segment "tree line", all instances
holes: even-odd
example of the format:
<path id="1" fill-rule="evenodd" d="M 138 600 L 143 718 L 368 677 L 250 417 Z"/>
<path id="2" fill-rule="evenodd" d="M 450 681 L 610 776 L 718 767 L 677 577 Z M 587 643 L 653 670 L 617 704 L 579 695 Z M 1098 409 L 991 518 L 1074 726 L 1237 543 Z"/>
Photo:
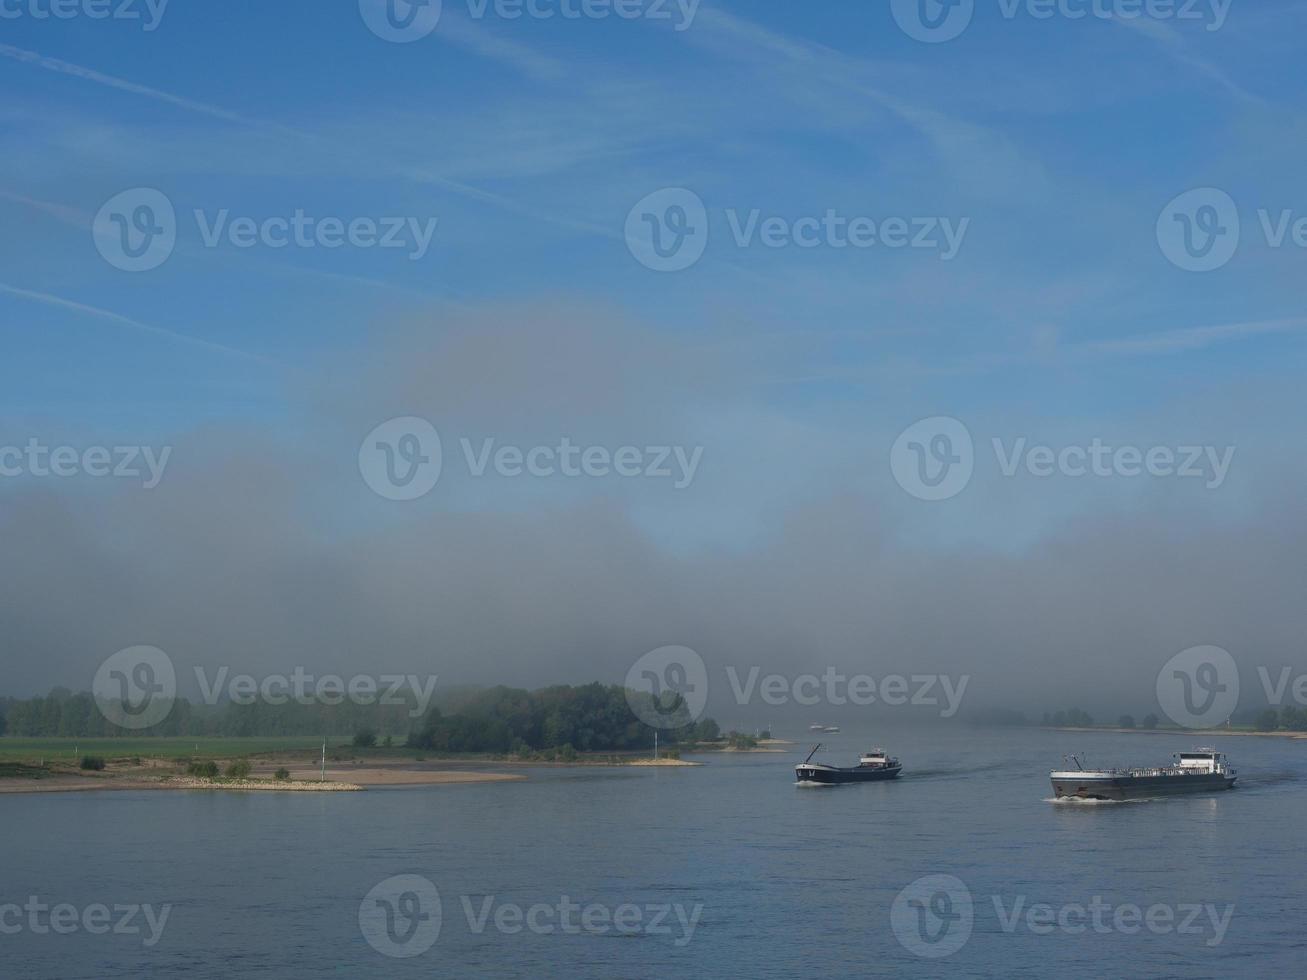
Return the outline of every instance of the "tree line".
<path id="1" fill-rule="evenodd" d="M 576 687 L 561 684 L 532 692 L 502 686 L 474 693 L 459 706 L 456 713 L 444 713 L 438 706 L 430 709 L 408 741 L 409 747 L 446 752 L 486 752 L 515 754 L 568 747 L 580 752 L 637 750 L 653 748 L 655 731 L 632 711 L 630 697 L 645 708 L 655 708 L 652 696 L 627 691 L 622 686 L 593 683 Z M 658 731 L 661 744 L 716 740 L 720 734 L 717 724 L 709 718 L 696 722 L 689 716 L 683 701 L 674 696 L 671 702 L 656 706 L 668 726 Z M 639 711 L 642 718 L 651 717 L 646 710 Z"/>
<path id="2" fill-rule="evenodd" d="M 642 720 L 657 716 L 666 727 L 658 733 L 662 744 L 717 739 L 721 732 L 710 718 L 696 722 L 679 696 L 657 705 L 650 695 L 627 691 L 622 686 L 594 683 L 580 686 L 557 685 L 532 692 L 503 686 L 481 690 L 462 690 L 451 701 L 418 714 L 415 700 L 392 704 L 298 702 L 238 704 L 230 701 L 215 706 L 175 698 L 165 719 L 145 730 L 128 730 L 110 722 L 91 694 L 58 687 L 45 696 L 26 699 L 0 698 L 0 735 L 36 737 L 198 736 L 219 737 L 264 737 L 309 735 L 352 736 L 362 731 L 404 742 L 414 748 L 455 752 L 523 752 L 571 747 L 578 752 L 635 750 L 653 747 L 654 730 Z M 631 705 L 641 708 L 638 718 Z"/>

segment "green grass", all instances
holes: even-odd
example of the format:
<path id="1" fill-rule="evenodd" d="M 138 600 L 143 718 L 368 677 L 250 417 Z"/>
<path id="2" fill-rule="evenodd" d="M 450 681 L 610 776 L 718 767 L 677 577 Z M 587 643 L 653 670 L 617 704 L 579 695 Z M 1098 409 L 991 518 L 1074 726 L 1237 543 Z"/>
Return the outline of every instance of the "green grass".
<path id="1" fill-rule="evenodd" d="M 321 751 L 322 738 L 311 736 L 289 736 L 285 737 L 123 737 L 101 738 L 44 738 L 0 737 L 0 761 L 35 763 L 40 761 L 77 763 L 84 754 L 113 759 L 137 757 L 170 759 L 183 757 L 226 758 L 284 752 Z M 328 751 L 350 744 L 349 736 L 328 737 Z"/>

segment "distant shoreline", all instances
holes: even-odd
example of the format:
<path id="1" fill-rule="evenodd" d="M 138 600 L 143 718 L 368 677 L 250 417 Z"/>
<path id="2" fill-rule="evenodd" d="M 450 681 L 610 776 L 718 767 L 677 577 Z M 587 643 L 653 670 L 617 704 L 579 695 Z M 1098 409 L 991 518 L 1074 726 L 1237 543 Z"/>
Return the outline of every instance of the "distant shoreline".
<path id="1" fill-rule="evenodd" d="M 528 775 L 501 770 L 530 768 L 647 767 L 688 768 L 704 766 L 703 762 L 667 757 L 656 759 L 646 756 L 576 758 L 572 762 L 459 757 L 414 759 L 367 755 L 348 760 L 332 759 L 325 771 L 317 761 L 298 752 L 296 758 L 254 758 L 251 779 L 202 779 L 176 770 L 166 760 L 148 758 L 133 764 L 113 760 L 103 771 L 83 771 L 65 763 L 43 768 L 31 766 L 0 779 L 0 794 L 126 791 L 333 792 L 391 788 L 524 781 Z M 277 769 L 286 767 L 290 778 L 279 780 L 274 778 Z"/>
<path id="2" fill-rule="evenodd" d="M 1191 730 L 1187 729 L 1156 729 L 1105 727 L 1036 726 L 1042 730 L 1072 733 L 1105 733 L 1202 737 L 1261 737 L 1284 738 L 1295 740 L 1307 739 L 1307 732 L 1230 730 L 1222 729 Z"/>

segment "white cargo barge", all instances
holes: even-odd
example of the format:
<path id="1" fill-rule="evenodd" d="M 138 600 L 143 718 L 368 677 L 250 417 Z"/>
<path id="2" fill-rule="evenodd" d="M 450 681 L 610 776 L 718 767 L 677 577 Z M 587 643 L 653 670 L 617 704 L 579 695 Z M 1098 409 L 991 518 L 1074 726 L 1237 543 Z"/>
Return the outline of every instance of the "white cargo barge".
<path id="1" fill-rule="evenodd" d="M 1205 747 L 1179 754 L 1173 765 L 1151 768 L 1101 769 L 1084 769 L 1075 757 L 1070 758 L 1077 768 L 1053 771 L 1050 775 L 1054 796 L 1058 798 L 1098 800 L 1127 800 L 1179 794 L 1226 790 L 1233 787 L 1238 776 L 1225 755 L 1212 748 Z"/>

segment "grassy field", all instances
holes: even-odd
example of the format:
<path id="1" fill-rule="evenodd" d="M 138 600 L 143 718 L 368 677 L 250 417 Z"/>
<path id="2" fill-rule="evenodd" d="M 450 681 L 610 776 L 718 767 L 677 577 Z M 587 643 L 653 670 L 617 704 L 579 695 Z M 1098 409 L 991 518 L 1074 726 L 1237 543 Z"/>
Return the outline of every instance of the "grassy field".
<path id="1" fill-rule="evenodd" d="M 169 759 L 183 757 L 210 758 L 226 758 L 282 752 L 308 752 L 321 750 L 322 738 L 311 736 L 292 736 L 288 737 L 213 737 L 209 738 L 181 737 L 45 738 L 0 737 L 0 761 L 15 762 L 74 762 L 86 755 L 99 756 L 107 759 L 139 757 Z M 328 738 L 328 752 L 334 747 L 349 745 L 349 737 L 339 736 Z"/>

